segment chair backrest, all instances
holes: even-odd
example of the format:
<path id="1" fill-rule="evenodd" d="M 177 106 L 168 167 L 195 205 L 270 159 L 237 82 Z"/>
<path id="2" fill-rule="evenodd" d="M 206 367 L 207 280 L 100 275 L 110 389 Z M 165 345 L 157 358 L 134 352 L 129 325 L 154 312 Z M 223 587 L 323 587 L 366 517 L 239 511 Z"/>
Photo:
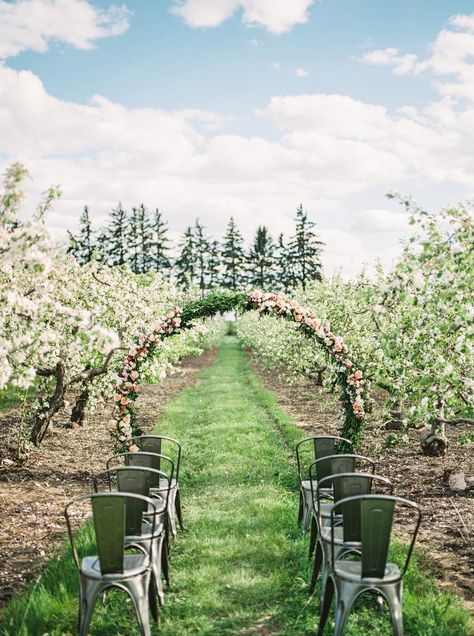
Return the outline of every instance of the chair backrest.
<path id="1" fill-rule="evenodd" d="M 313 436 L 304 439 L 299 442 L 296 447 L 296 455 L 298 471 L 300 482 L 306 478 L 306 469 L 304 465 L 306 462 L 306 466 L 318 459 L 331 455 L 338 454 L 352 450 L 353 445 L 351 441 L 345 438 L 334 436 Z M 304 461 L 305 454 L 310 456 L 309 461 Z"/>
<path id="2" fill-rule="evenodd" d="M 360 472 L 357 467 L 358 463 L 366 466 L 374 474 L 376 462 L 371 458 L 361 455 L 349 453 L 342 453 L 324 456 L 314 461 L 309 468 L 308 475 L 311 482 L 316 481 L 318 482 L 329 477 L 334 474 L 354 472 Z M 328 488 L 332 487 L 329 481 L 324 487 Z"/>
<path id="3" fill-rule="evenodd" d="M 383 579 L 386 568 L 395 510 L 398 506 L 411 508 L 412 513 L 409 518 L 415 521 L 411 542 L 405 558 L 405 562 L 400 572 L 400 576 L 392 580 L 400 580 L 407 570 L 421 521 L 421 511 L 416 503 L 406 499 L 389 495 L 366 494 L 358 496 L 345 498 L 334 504 L 331 515 L 332 556 L 334 560 L 334 528 L 335 516 L 349 504 L 356 504 L 360 507 L 361 549 L 361 579 L 368 578 Z M 412 516 L 415 511 L 416 517 Z M 343 521 L 345 525 L 346 516 Z"/>
<path id="4" fill-rule="evenodd" d="M 137 444 L 141 451 L 154 453 L 160 455 L 164 454 L 173 459 L 175 466 L 175 478 L 178 482 L 182 451 L 181 444 L 176 439 L 162 435 L 142 435 L 133 438 L 134 443 Z M 157 469 L 159 470 L 161 466 L 157 465 Z"/>
<path id="5" fill-rule="evenodd" d="M 170 481 L 168 477 L 164 472 L 155 470 L 147 467 L 135 466 L 120 466 L 102 472 L 94 478 L 94 488 L 95 492 L 99 491 L 98 485 L 101 478 L 106 477 L 108 482 L 109 491 L 113 492 L 114 486 L 118 492 L 127 492 L 144 496 L 149 498 L 152 478 L 162 484 L 159 490 L 159 498 L 162 503 L 162 511 L 166 512 L 168 508 L 169 495 L 170 491 Z M 147 509 L 145 504 L 141 501 L 128 501 L 126 504 L 126 535 L 142 535 L 142 530 L 143 516 Z"/>
<path id="6" fill-rule="evenodd" d="M 321 497 L 321 491 L 326 487 L 328 483 L 332 483 L 333 491 L 333 499 L 335 504 L 340 500 L 372 493 L 374 483 L 379 486 L 387 488 L 389 494 L 393 493 L 393 487 L 389 479 L 372 473 L 354 472 L 343 473 L 335 474 L 318 482 L 317 491 L 317 501 L 319 505 Z M 345 542 L 359 542 L 361 539 L 361 509 L 360 502 L 356 501 L 351 501 L 342 506 L 340 511 L 343 519 L 343 538 Z"/>
<path id="7" fill-rule="evenodd" d="M 75 498 L 68 503 L 64 511 L 74 559 L 77 567 L 80 568 L 80 561 L 77 550 L 71 519 L 71 508 L 85 502 L 89 503 L 92 509 L 93 517 L 93 525 L 96 548 L 102 574 L 122 573 L 124 568 L 125 538 L 127 531 L 127 510 L 132 507 L 146 509 L 150 507 L 156 511 L 156 505 L 151 498 L 131 493 L 108 493 L 95 493 Z M 154 534 L 155 524 L 154 515 L 152 521 L 152 531 Z M 151 550 L 149 558 L 151 561 Z"/>
<path id="8" fill-rule="evenodd" d="M 161 472 L 165 474 L 171 482 L 174 477 L 174 470 L 175 464 L 168 456 L 151 452 L 140 452 L 131 452 L 119 453 L 109 458 L 106 463 L 107 469 L 111 468 L 115 462 L 120 462 L 127 466 L 150 468 L 158 473 L 150 474 L 150 487 L 154 488 L 159 487 L 160 483 L 158 472 Z"/>

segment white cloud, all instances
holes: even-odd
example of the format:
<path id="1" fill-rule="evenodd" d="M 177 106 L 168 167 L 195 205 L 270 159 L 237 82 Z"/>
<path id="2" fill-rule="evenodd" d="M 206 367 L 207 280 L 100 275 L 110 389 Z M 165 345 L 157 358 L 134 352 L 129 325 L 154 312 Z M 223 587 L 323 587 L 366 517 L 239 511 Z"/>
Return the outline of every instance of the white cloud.
<path id="1" fill-rule="evenodd" d="M 361 57 L 365 63 L 392 67 L 394 73 L 399 75 L 416 74 L 427 71 L 442 79 L 436 83 L 436 87 L 442 95 L 474 101 L 474 15 L 457 14 L 450 19 L 449 24 L 451 28 L 444 29 L 439 32 L 431 47 L 431 55 L 422 61 L 417 55 L 408 53 L 403 54 L 396 48 L 379 49 L 368 52 Z"/>
<path id="2" fill-rule="evenodd" d="M 119 7 L 112 5 L 107 9 L 101 10 L 95 7 L 87 0 L 18 0 L 14 2 L 0 1 L 0 59 L 16 55 L 25 50 L 44 52 L 52 41 L 59 41 L 80 49 L 89 49 L 93 47 L 93 42 L 100 38 L 119 35 L 127 30 L 130 13 L 123 4 Z"/>
<path id="3" fill-rule="evenodd" d="M 183 17 L 187 24 L 192 28 L 207 27 L 215 27 L 233 16 L 236 11 L 242 10 L 242 22 L 249 26 L 260 26 L 275 34 L 280 34 L 290 31 L 295 25 L 307 22 L 308 18 L 308 10 L 314 0 L 183 0 L 175 3 L 171 10 L 177 15 Z"/>
<path id="4" fill-rule="evenodd" d="M 411 226 L 409 224 L 407 215 L 402 212 L 394 212 L 383 209 L 368 209 L 358 214 L 352 229 L 357 232 L 374 233 L 395 233 L 401 235 L 410 231 Z"/>
<path id="5" fill-rule="evenodd" d="M 295 71 L 296 76 L 301 78 L 304 77 L 308 76 L 309 73 L 308 72 L 306 69 L 299 67 L 300 68 L 296 68 Z"/>
<path id="6" fill-rule="evenodd" d="M 272 64 L 272 68 L 276 69 L 274 70 L 279 70 L 281 65 L 280 64 L 279 62 L 273 62 Z"/>

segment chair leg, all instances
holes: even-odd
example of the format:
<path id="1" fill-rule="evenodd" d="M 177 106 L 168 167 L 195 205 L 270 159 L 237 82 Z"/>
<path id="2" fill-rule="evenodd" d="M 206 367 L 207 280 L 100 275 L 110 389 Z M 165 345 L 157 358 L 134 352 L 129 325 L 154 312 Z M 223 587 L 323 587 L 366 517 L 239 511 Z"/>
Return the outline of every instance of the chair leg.
<path id="1" fill-rule="evenodd" d="M 403 636 L 404 632 L 403 624 L 402 603 L 402 580 L 398 583 L 386 587 L 385 596 L 390 609 L 394 636 Z"/>
<path id="2" fill-rule="evenodd" d="M 322 547 L 320 541 L 318 541 L 316 546 L 316 550 L 313 567 L 310 587 L 309 591 L 311 595 L 314 593 L 319 572 L 323 563 L 323 552 Z"/>
<path id="3" fill-rule="evenodd" d="M 170 581 L 169 562 L 168 558 L 169 554 L 167 540 L 166 542 L 166 538 L 163 543 L 161 554 L 161 562 L 163 575 L 165 579 L 166 583 L 169 588 L 170 585 Z"/>
<path id="4" fill-rule="evenodd" d="M 124 587 L 128 592 L 134 604 L 140 628 L 141 636 L 151 636 L 151 631 L 149 617 L 149 597 L 151 581 L 151 570 L 148 570 L 144 575 L 135 577 L 122 582 Z"/>
<path id="5" fill-rule="evenodd" d="M 311 558 L 313 554 L 316 543 L 318 531 L 317 533 L 317 523 L 314 514 L 312 514 L 311 523 L 310 535 L 309 554 L 309 558 Z"/>
<path id="6" fill-rule="evenodd" d="M 176 538 L 177 531 L 176 530 L 176 512 L 175 508 L 176 496 L 176 490 L 170 491 L 170 498 L 168 506 L 169 527 L 171 531 L 171 537 Z"/>
<path id="7" fill-rule="evenodd" d="M 176 513 L 180 528 L 182 530 L 184 529 L 182 513 L 181 502 L 179 487 L 178 487 L 176 491 L 175 507 Z"/>
<path id="8" fill-rule="evenodd" d="M 79 636 L 87 636 L 92 617 L 96 599 L 103 587 L 101 582 L 80 577 L 80 597 L 79 620 Z"/>
<path id="9" fill-rule="evenodd" d="M 157 588 L 157 582 L 154 572 L 150 579 L 150 583 L 148 593 L 148 601 L 153 620 L 158 624 L 159 622 L 159 613 L 157 599 L 159 592 Z"/>
<path id="10" fill-rule="evenodd" d="M 317 634 L 320 636 L 323 634 L 324 628 L 326 624 L 330 609 L 334 593 L 334 583 L 332 577 L 328 577 L 327 583 L 324 596 L 322 599 L 320 615 Z"/>
<path id="11" fill-rule="evenodd" d="M 336 604 L 335 627 L 334 636 L 344 636 L 345 628 L 347 620 L 354 602 L 361 589 L 359 585 L 341 583 L 339 579 L 339 586 L 336 580 Z"/>
<path id="12" fill-rule="evenodd" d="M 301 490 L 300 489 L 299 498 L 298 514 L 298 518 L 297 522 L 299 526 L 300 525 L 303 519 L 303 495 Z"/>
<path id="13" fill-rule="evenodd" d="M 155 543 L 155 547 L 152 566 L 153 572 L 153 578 L 155 579 L 156 589 L 159 601 L 160 606 L 163 606 L 164 602 L 164 595 L 162 583 L 163 556 L 162 554 L 164 547 L 164 534 L 156 539 Z"/>

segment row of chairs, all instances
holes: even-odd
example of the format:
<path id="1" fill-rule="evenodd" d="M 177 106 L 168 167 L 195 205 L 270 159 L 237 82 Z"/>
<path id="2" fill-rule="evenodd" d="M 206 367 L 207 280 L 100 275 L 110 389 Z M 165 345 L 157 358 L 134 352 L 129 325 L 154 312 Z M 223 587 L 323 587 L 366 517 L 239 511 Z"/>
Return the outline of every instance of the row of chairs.
<path id="1" fill-rule="evenodd" d="M 321 592 L 318 634 L 322 635 L 335 595 L 335 636 L 343 636 L 348 617 L 355 600 L 364 592 L 374 592 L 380 601 L 386 600 L 390 610 L 393 631 L 396 636 L 403 636 L 402 597 L 402 580 L 408 566 L 421 520 L 421 513 L 417 503 L 393 495 L 393 487 L 389 479 L 375 473 L 376 463 L 373 459 L 353 453 L 352 443 L 345 438 L 334 436 L 312 436 L 301 441 L 295 449 L 300 486 L 300 501 L 298 519 L 304 535 L 310 529 L 309 556 L 314 558 L 310 588 L 310 594 L 314 593 L 317 580 L 321 574 Z M 409 532 L 411 540 L 400 564 L 389 562 L 389 549 L 395 521 L 403 524 L 405 536 Z"/>
<path id="2" fill-rule="evenodd" d="M 147 435 L 134 438 L 133 442 L 139 448 L 139 452 L 127 452 L 114 455 L 106 461 L 106 470 L 93 477 L 94 492 L 75 498 L 67 504 L 64 511 L 74 559 L 79 575 L 79 636 L 87 635 L 97 598 L 112 588 L 119 588 L 130 596 L 136 611 L 142 636 L 151 636 L 149 613 L 158 622 L 159 612 L 158 607 L 164 603 L 163 577 L 168 587 L 170 583 L 169 562 L 170 539 L 176 537 L 178 525 L 183 528 L 179 482 L 181 458 L 181 446 L 177 440 L 163 435 Z M 77 535 L 82 521 L 85 517 L 92 517 L 93 541 L 89 542 Z M 95 554 L 86 554 L 92 550 Z"/>

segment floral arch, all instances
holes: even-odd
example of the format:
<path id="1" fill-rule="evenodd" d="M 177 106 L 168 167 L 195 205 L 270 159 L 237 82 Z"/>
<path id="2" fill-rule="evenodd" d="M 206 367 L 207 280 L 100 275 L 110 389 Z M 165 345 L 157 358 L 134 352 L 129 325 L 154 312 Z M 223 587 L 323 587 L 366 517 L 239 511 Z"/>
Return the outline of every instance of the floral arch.
<path id="1" fill-rule="evenodd" d="M 325 349 L 326 354 L 335 366 L 336 375 L 341 389 L 341 404 L 344 411 L 344 423 L 341 434 L 358 444 L 365 415 L 364 404 L 367 403 L 369 383 L 354 360 L 342 338 L 331 332 L 329 323 L 323 324 L 312 312 L 297 301 L 280 294 L 255 291 L 250 293 L 240 292 L 214 292 L 202 299 L 188 303 L 182 308 L 176 308 L 159 320 L 150 334 L 140 334 L 135 345 L 129 351 L 123 362 L 114 396 L 115 408 L 109 427 L 119 449 L 139 450 L 133 445 L 133 437 L 141 433 L 137 424 L 134 403 L 139 396 L 140 368 L 147 359 L 153 356 L 161 341 L 184 329 L 193 327 L 193 320 L 210 317 L 218 313 L 234 310 L 241 311 L 255 310 L 291 321 L 298 325 L 303 335 L 312 339 Z"/>

